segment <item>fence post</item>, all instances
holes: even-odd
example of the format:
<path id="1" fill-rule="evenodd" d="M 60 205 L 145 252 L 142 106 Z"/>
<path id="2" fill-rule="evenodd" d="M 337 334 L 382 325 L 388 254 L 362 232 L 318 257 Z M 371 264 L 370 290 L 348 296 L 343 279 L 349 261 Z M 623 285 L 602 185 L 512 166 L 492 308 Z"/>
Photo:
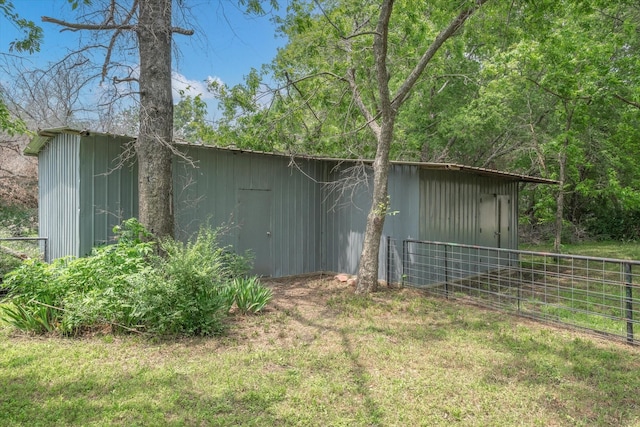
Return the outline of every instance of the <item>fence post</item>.
<path id="1" fill-rule="evenodd" d="M 627 344 L 634 344 L 633 319 L 633 299 L 632 288 L 633 284 L 631 264 L 629 263 L 624 263 L 625 277 L 625 292 L 626 296 L 625 300 L 626 310 L 627 332 Z"/>
<path id="2" fill-rule="evenodd" d="M 448 245 L 444 245 L 444 251 L 445 281 L 445 296 L 447 300 L 449 297 L 449 276 L 448 271 L 449 273 L 448 264 L 448 258 L 447 249 Z"/>
<path id="3" fill-rule="evenodd" d="M 390 277 L 391 277 L 390 271 L 391 269 L 391 237 L 387 235 L 387 249 L 386 272 L 386 276 L 387 288 L 391 287 Z"/>
<path id="4" fill-rule="evenodd" d="M 517 292 L 517 313 L 521 315 L 521 303 L 522 293 L 523 275 L 522 266 L 520 262 L 519 261 L 518 271 L 519 271 L 518 275 Z"/>
<path id="5" fill-rule="evenodd" d="M 406 255 L 406 251 L 407 241 L 403 239 L 402 254 L 402 265 L 401 272 L 402 274 L 401 279 L 402 287 L 406 286 L 405 285 L 405 270 L 406 258 L 405 260 Z"/>

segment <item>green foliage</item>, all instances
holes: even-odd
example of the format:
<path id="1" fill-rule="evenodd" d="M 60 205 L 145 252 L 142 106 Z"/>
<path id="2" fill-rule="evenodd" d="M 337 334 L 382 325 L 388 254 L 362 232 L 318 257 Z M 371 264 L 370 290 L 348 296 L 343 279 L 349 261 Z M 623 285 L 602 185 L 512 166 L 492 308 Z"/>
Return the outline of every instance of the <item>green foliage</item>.
<path id="1" fill-rule="evenodd" d="M 0 14 L 8 21 L 24 32 L 24 38 L 12 41 L 9 45 L 9 51 L 27 52 L 32 54 L 40 50 L 40 44 L 43 38 L 43 32 L 42 28 L 35 24 L 33 21 L 22 18 L 15 12 L 13 2 L 5 0 L 0 0 Z"/>
<path id="2" fill-rule="evenodd" d="M 65 265 L 67 260 L 61 259 L 51 264 L 47 264 L 37 259 L 31 259 L 23 262 L 20 267 L 6 275 L 4 281 L 0 286 L 8 292 L 7 299 L 13 304 L 0 307 L 7 317 L 8 322 L 18 328 L 37 333 L 50 332 L 60 320 L 62 312 L 58 308 L 62 300 L 62 291 L 56 278 L 60 270 Z"/>
<path id="3" fill-rule="evenodd" d="M 89 329 L 109 326 L 116 331 L 135 331 L 163 335 L 209 335 L 221 333 L 225 328 L 225 320 L 237 293 L 233 287 L 234 279 L 247 273 L 250 268 L 249 260 L 218 244 L 218 231 L 203 228 L 194 239 L 186 243 L 165 239 L 158 243 L 164 256 L 155 255 L 156 242 L 142 240 L 150 236 L 136 219 L 129 219 L 114 230 L 118 235 L 118 242 L 113 245 L 96 248 L 89 257 L 74 259 L 59 259 L 50 264 L 35 260 L 28 260 L 8 275 L 2 287 L 8 291 L 8 304 L 0 307 L 6 315 L 8 322 L 18 328 L 38 333 L 57 331 L 69 335 L 78 335 Z M 264 292 L 252 287 L 244 302 L 250 297 L 248 310 L 259 311 L 269 299 Z"/>
<path id="4" fill-rule="evenodd" d="M 157 270 L 163 279 L 160 286 L 153 290 L 154 299 L 159 305 L 146 310 L 146 315 L 153 317 L 157 326 L 157 332 L 164 333 L 196 335 L 207 335 L 220 333 L 224 328 L 224 317 L 230 309 L 230 305 L 223 292 L 227 280 L 233 273 L 225 262 L 226 250 L 219 246 L 217 232 L 209 229 L 201 229 L 196 238 L 190 242 L 184 243 L 168 239 L 161 241 L 161 247 L 167 256 L 165 260 L 157 259 Z"/>
<path id="5" fill-rule="evenodd" d="M 207 113 L 207 105 L 202 99 L 200 94 L 194 97 L 186 96 L 181 92 L 182 99 L 174 107 L 174 133 L 176 137 L 185 139 L 186 141 L 196 143 L 208 142 L 212 139 L 214 131 L 211 125 L 206 121 Z"/>
<path id="6" fill-rule="evenodd" d="M 608 2 L 589 0 L 577 2 L 487 2 L 431 61 L 398 114 L 390 153 L 393 159 L 452 162 L 564 180 L 563 216 L 576 230 L 587 229 L 590 233 L 633 238 L 632 222 L 640 200 L 640 175 L 635 161 L 640 157 L 640 64 L 639 9 L 629 2 Z M 216 129 L 216 142 L 263 150 L 289 151 L 343 157 L 373 157 L 375 139 L 357 110 L 346 76 L 352 72 L 367 109 L 380 112 L 371 46 L 380 4 L 376 2 L 341 1 L 291 1 L 286 12 L 274 18 L 278 31 L 288 41 L 269 65 L 248 75 L 244 84 L 232 88 L 216 85 L 211 89 L 220 100 L 223 116 Z M 390 25 L 387 67 L 392 95 L 415 65 L 416 58 L 460 9 L 473 2 L 425 2 L 396 1 Z M 532 227 L 547 227 L 555 222 L 559 187 L 537 188 L 524 188 L 524 213 Z M 266 82 L 275 87 L 265 99 Z M 560 178 L 561 162 L 565 175 Z M 268 106 L 260 100 L 270 99 Z"/>
<path id="7" fill-rule="evenodd" d="M 28 209 L 18 206 L 11 206 L 3 205 L 0 201 L 0 238 L 21 237 L 29 237 L 37 235 L 37 231 L 35 221 L 37 214 L 33 209 Z M 0 251 L 0 281 L 10 271 L 20 266 L 21 260 L 15 257 Z M 40 256 L 40 251 L 38 246 L 32 242 L 14 242 L 10 243 L 6 242 L 1 244 L 9 246 L 19 252 L 24 253 L 36 258 Z"/>
<path id="8" fill-rule="evenodd" d="M 32 54 L 40 50 L 41 43 L 43 39 L 43 29 L 32 21 L 22 18 L 15 12 L 14 6 L 12 1 L 4 0 L 0 0 L 0 17 L 3 17 L 5 21 L 11 24 L 23 32 L 23 38 L 14 40 L 9 43 L 9 51 L 24 52 Z M 18 118 L 12 116 L 7 107 L 5 102 L 2 98 L 2 92 L 0 92 L 0 130 L 10 135 L 21 134 L 25 134 L 28 132 L 25 122 Z M 3 22 L 2 25 L 7 25 Z"/>
<path id="9" fill-rule="evenodd" d="M 56 325 L 54 312 L 52 308 L 38 304 L 30 304 L 29 306 L 23 305 L 3 306 L 1 311 L 5 316 L 5 321 L 8 323 L 21 330 L 37 333 L 45 333 L 54 332 Z"/>
<path id="10" fill-rule="evenodd" d="M 28 131 L 25 122 L 18 118 L 14 118 L 9 111 L 0 93 L 0 130 L 12 136 L 18 134 L 26 134 Z"/>
<path id="11" fill-rule="evenodd" d="M 246 278 L 235 278 L 227 290 L 232 296 L 240 314 L 246 314 L 250 313 L 255 314 L 262 310 L 271 299 L 273 295 L 271 289 L 261 284 L 258 277 L 253 276 Z"/>

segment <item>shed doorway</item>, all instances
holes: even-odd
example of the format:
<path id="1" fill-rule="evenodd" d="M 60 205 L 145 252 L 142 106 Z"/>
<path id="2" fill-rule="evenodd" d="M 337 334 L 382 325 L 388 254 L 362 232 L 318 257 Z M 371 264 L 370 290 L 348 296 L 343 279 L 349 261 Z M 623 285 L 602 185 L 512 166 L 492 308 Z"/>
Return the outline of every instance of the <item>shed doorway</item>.
<path id="1" fill-rule="evenodd" d="M 271 234 L 271 214 L 272 194 L 271 190 L 238 189 L 238 218 L 239 216 L 238 252 L 243 253 L 248 250 L 254 255 L 253 271 L 254 274 L 262 276 L 273 276 L 272 265 Z"/>
<path id="2" fill-rule="evenodd" d="M 482 246 L 502 248 L 511 248 L 510 217 L 511 219 L 511 200 L 508 195 L 488 194 L 481 194 L 479 201 L 479 234 L 478 245 Z"/>

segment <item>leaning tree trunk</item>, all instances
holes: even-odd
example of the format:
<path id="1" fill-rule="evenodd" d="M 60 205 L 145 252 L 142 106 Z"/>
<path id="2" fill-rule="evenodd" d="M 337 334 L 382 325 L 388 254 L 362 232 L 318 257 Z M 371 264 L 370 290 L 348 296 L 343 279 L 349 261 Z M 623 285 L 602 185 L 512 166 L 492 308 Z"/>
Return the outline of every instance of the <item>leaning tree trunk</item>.
<path id="1" fill-rule="evenodd" d="M 137 32 L 139 45 L 140 61 L 139 87 L 140 91 L 140 132 L 135 146 L 137 155 L 139 175 L 138 187 L 139 191 L 139 219 L 155 236 L 172 236 L 174 231 L 172 180 L 172 152 L 171 148 L 173 129 L 173 103 L 171 87 L 172 0 L 139 0 L 139 23 Z"/>
<path id="2" fill-rule="evenodd" d="M 393 136 L 395 120 L 402 104 L 407 99 L 412 88 L 443 43 L 456 33 L 468 18 L 488 0 L 476 0 L 473 6 L 460 12 L 437 36 L 424 52 L 414 68 L 392 98 L 389 87 L 390 71 L 387 66 L 389 26 L 395 0 L 384 0 L 380 8 L 380 14 L 374 35 L 373 49 L 375 60 L 376 76 L 379 102 L 376 114 L 373 114 L 364 101 L 357 83 L 354 69 L 347 73 L 346 78 L 351 87 L 355 103 L 363 114 L 376 137 L 377 149 L 373 166 L 374 172 L 374 181 L 372 205 L 368 217 L 358 275 L 356 293 L 367 293 L 377 290 L 379 261 L 378 260 L 379 247 L 386 215 L 389 207 L 388 187 L 389 153 Z M 382 123 L 378 125 L 377 116 L 381 117 Z"/>
<path id="3" fill-rule="evenodd" d="M 373 172 L 374 176 L 372 204 L 367 219 L 367 223 L 359 266 L 356 293 L 363 294 L 377 291 L 379 263 L 378 254 L 384 224 L 390 201 L 388 191 L 388 178 L 390 166 L 389 157 L 390 147 L 393 136 L 393 120 L 391 117 L 388 123 L 382 123 L 375 159 L 373 165 Z"/>

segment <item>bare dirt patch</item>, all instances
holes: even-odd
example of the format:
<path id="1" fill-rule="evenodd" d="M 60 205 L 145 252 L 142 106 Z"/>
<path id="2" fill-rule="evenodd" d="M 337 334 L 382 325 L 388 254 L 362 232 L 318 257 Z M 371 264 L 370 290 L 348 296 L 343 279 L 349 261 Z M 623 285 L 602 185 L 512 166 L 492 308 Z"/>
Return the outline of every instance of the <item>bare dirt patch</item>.
<path id="1" fill-rule="evenodd" d="M 345 301 L 359 299 L 354 294 L 355 286 L 336 280 L 333 274 L 316 274 L 281 278 L 265 279 L 262 283 L 273 290 L 273 298 L 260 314 L 245 316 L 231 316 L 232 325 L 229 330 L 223 345 L 232 345 L 247 346 L 253 349 L 291 348 L 302 346 L 327 346 L 327 350 L 332 346 L 343 341 L 343 331 L 352 327 L 359 322 L 358 316 L 345 311 Z M 403 295 L 402 301 L 396 301 L 395 311 L 399 309 L 397 305 L 408 305 L 413 297 L 417 298 L 424 297 L 423 293 L 416 289 L 379 287 L 379 291 L 366 297 L 360 297 L 364 304 L 378 304 L 385 305 L 392 293 Z"/>
<path id="2" fill-rule="evenodd" d="M 342 282 L 335 280 L 333 275 L 320 274 L 270 279 L 266 279 L 261 282 L 273 291 L 273 298 L 260 314 L 252 316 L 232 316 L 232 326 L 228 332 L 227 338 L 240 345 L 248 345 L 254 348 L 258 347 L 271 348 L 275 345 L 282 347 L 292 347 L 313 342 L 320 335 L 324 334 L 335 325 L 339 311 L 331 308 L 330 299 L 353 294 L 353 288 Z"/>

